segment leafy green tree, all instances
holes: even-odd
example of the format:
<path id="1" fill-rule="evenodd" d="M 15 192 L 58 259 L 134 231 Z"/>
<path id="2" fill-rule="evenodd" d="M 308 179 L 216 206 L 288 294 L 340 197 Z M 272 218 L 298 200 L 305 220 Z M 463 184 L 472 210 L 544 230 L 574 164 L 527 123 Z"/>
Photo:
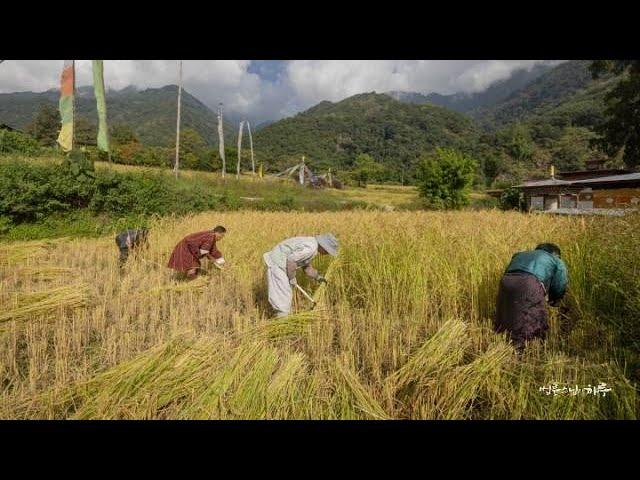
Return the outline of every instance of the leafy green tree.
<path id="1" fill-rule="evenodd" d="M 524 209 L 525 203 L 524 196 L 523 192 L 519 189 L 514 187 L 509 187 L 504 190 L 501 195 L 499 201 L 500 208 L 504 210 L 520 210 Z"/>
<path id="2" fill-rule="evenodd" d="M 453 149 L 436 148 L 435 152 L 422 156 L 419 172 L 418 188 L 428 207 L 437 208 L 459 208 L 469 203 L 468 194 L 473 181 L 476 168 L 476 161 L 464 154 Z"/>
<path id="3" fill-rule="evenodd" d="M 180 132 L 180 163 L 183 168 L 191 169 L 195 169 L 200 165 L 201 161 L 205 155 L 207 147 L 206 143 L 199 133 L 195 129 L 187 128 Z"/>
<path id="4" fill-rule="evenodd" d="M 518 161 L 523 162 L 529 161 L 532 157 L 535 146 L 531 138 L 530 132 L 526 126 L 520 123 L 515 123 L 499 133 L 501 143 L 511 157 Z"/>
<path id="5" fill-rule="evenodd" d="M 42 146 L 55 146 L 61 124 L 59 112 L 52 106 L 48 104 L 42 104 L 38 113 L 31 124 L 26 127 L 26 132 L 33 136 Z"/>
<path id="6" fill-rule="evenodd" d="M 120 123 L 114 124 L 111 128 L 110 139 L 114 145 L 123 145 L 129 143 L 138 143 L 139 140 L 136 134 L 129 124 Z"/>
<path id="7" fill-rule="evenodd" d="M 504 170 L 502 158 L 498 155 L 492 155 L 484 158 L 483 165 L 483 172 L 485 180 L 485 185 L 490 185 L 500 173 Z"/>
<path id="8" fill-rule="evenodd" d="M 68 153 L 63 163 L 64 168 L 68 168 L 71 174 L 80 181 L 90 181 L 95 178 L 95 168 L 94 163 L 90 156 L 85 152 L 79 149 L 75 149 Z"/>
<path id="9" fill-rule="evenodd" d="M 558 141 L 554 143 L 552 151 L 552 161 L 558 170 L 562 171 L 583 169 L 585 166 L 585 161 L 593 157 L 594 153 L 590 146 L 590 140 L 596 137 L 595 133 L 588 129 L 580 127 L 567 127 Z"/>
<path id="10" fill-rule="evenodd" d="M 0 155 L 7 154 L 19 154 L 27 156 L 34 156 L 40 152 L 40 146 L 36 140 L 31 136 L 21 132 L 15 131 L 11 131 L 0 129 Z"/>
<path id="11" fill-rule="evenodd" d="M 605 111 L 606 121 L 596 127 L 596 131 L 600 136 L 592 143 L 609 155 L 614 156 L 622 150 L 624 163 L 630 167 L 640 166 L 640 60 L 597 60 L 592 63 L 590 68 L 594 78 L 607 74 L 618 75 L 620 79 L 617 84 L 605 97 L 606 107 Z"/>
<path id="12" fill-rule="evenodd" d="M 75 130 L 74 134 L 75 140 L 76 145 L 96 145 L 97 139 L 97 125 L 93 124 L 87 119 L 84 117 L 78 117 L 75 122 L 74 128 Z"/>
<path id="13" fill-rule="evenodd" d="M 384 166 L 375 161 L 369 154 L 361 154 L 356 157 L 355 164 L 355 168 L 352 175 L 354 179 L 360 187 L 366 187 L 367 183 L 373 180 L 379 180 L 379 178 L 385 174 L 385 170 Z"/>

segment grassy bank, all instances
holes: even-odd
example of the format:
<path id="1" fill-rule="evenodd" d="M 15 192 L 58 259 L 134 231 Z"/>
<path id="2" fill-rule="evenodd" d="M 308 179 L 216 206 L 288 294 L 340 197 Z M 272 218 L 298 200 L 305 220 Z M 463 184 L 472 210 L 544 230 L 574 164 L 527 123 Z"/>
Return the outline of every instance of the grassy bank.
<path id="1" fill-rule="evenodd" d="M 230 175 L 223 179 L 219 174 L 182 170 L 177 180 L 169 170 L 149 167 L 134 167 L 96 162 L 95 181 L 84 177 L 79 179 L 64 168 L 59 158 L 41 158 L 37 159 L 3 158 L 0 162 L 0 240 L 32 240 L 65 236 L 86 236 L 93 237 L 115 232 L 123 228 L 147 225 L 154 217 L 189 214 L 208 210 L 221 211 L 251 210 L 260 211 L 334 211 L 358 208 L 382 208 L 374 203 L 352 198 L 333 190 L 315 190 L 300 186 L 293 182 L 243 175 L 239 180 Z"/>
<path id="2" fill-rule="evenodd" d="M 208 210 L 223 211 L 251 210 L 256 211 L 298 211 L 317 212 L 350 210 L 357 209 L 395 211 L 424 209 L 415 187 L 387 185 L 369 185 L 365 188 L 347 187 L 341 190 L 331 189 L 316 190 L 301 186 L 292 181 L 266 177 L 262 179 L 246 173 L 238 179 L 232 174 L 223 179 L 219 173 L 185 170 L 179 172 L 178 180 L 168 169 L 121 165 L 104 162 L 95 162 L 97 186 L 85 186 L 83 192 L 74 178 L 59 174 L 62 160 L 58 157 L 44 157 L 26 160 L 19 157 L 5 157 L 0 159 L 0 179 L 3 189 L 0 201 L 0 240 L 22 241 L 61 237 L 95 237 L 114 233 L 125 228 L 147 226 L 154 217 L 189 214 Z M 495 201 L 481 193 L 473 192 L 469 209 L 483 209 L 495 207 Z"/>

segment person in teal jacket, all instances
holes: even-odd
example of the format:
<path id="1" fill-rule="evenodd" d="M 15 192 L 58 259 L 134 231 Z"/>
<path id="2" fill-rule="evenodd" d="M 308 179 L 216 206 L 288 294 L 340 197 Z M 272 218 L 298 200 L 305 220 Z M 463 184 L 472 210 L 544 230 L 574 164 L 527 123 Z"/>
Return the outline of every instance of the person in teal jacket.
<path id="1" fill-rule="evenodd" d="M 557 245 L 550 243 L 544 243 L 537 246 L 535 250 L 522 252 L 514 254 L 501 280 L 497 298 L 496 315 L 494 322 L 494 327 L 497 332 L 507 332 L 514 346 L 519 350 L 523 349 L 526 341 L 536 338 L 545 339 L 548 328 L 548 314 L 545 300 L 548 295 L 550 305 L 555 306 L 565 295 L 568 283 L 567 268 L 561 257 L 561 251 Z"/>

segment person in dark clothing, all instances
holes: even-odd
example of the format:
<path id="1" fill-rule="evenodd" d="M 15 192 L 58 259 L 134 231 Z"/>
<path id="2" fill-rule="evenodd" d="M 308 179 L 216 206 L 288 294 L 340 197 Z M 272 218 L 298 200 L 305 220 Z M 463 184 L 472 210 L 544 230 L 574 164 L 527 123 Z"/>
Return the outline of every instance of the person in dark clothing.
<path id="1" fill-rule="evenodd" d="M 121 269 L 127 261 L 130 251 L 138 247 L 146 242 L 149 230 L 143 227 L 142 229 L 129 229 L 119 233 L 116 237 L 116 243 L 120 251 L 119 262 Z"/>
<path id="2" fill-rule="evenodd" d="M 548 315 L 545 297 L 548 295 L 550 305 L 555 306 L 565 295 L 568 282 L 567 268 L 561 257 L 560 247 L 551 243 L 544 243 L 537 246 L 535 250 L 516 253 L 512 258 L 501 280 L 498 293 L 494 329 L 498 332 L 507 332 L 513 345 L 521 352 L 526 342 L 535 338 L 545 339 L 548 329 Z"/>

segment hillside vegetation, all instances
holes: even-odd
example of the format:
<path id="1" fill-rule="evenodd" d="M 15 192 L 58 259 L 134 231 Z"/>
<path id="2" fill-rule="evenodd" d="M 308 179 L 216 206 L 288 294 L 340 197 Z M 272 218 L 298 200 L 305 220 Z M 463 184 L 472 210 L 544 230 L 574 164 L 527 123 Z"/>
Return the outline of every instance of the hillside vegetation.
<path id="1" fill-rule="evenodd" d="M 142 90 L 130 87 L 119 90 L 110 89 L 107 93 L 107 105 L 109 122 L 112 126 L 124 124 L 130 127 L 142 143 L 149 145 L 171 147 L 175 145 L 175 137 L 177 106 L 177 85 L 168 85 L 161 88 L 150 88 Z M 28 92 L 0 94 L 0 121 L 17 128 L 24 130 L 33 122 L 43 105 L 58 109 L 59 90 L 50 90 L 40 93 Z M 206 144 L 212 146 L 218 144 L 217 115 L 210 109 L 187 91 L 182 90 L 181 123 L 183 129 L 192 129 L 200 135 Z M 76 111 L 82 128 L 89 130 L 86 135 L 88 142 L 96 137 L 97 119 L 96 104 L 92 87 L 79 87 L 76 96 Z M 225 140 L 233 143 L 237 135 L 238 125 L 225 122 L 224 128 Z"/>
<path id="2" fill-rule="evenodd" d="M 603 158 L 612 166 L 621 166 L 621 156 L 608 158 L 593 148 L 592 142 L 597 136 L 594 131 L 604 120 L 604 97 L 619 80 L 608 74 L 594 81 L 588 69 L 590 60 L 574 60 L 554 66 L 544 65 L 530 71 L 517 72 L 508 80 L 494 84 L 463 108 L 460 95 L 448 97 L 449 106 L 467 112 L 461 113 L 429 102 L 436 97 L 404 92 L 387 94 L 363 93 L 335 103 L 324 101 L 305 111 L 265 126 L 254 134 L 255 159 L 268 172 L 278 172 L 297 163 L 303 155 L 314 171 L 324 173 L 330 168 L 345 181 L 357 177 L 360 163 L 367 163 L 375 173 L 375 181 L 417 185 L 421 162 L 438 148 L 452 148 L 472 158 L 476 165 L 474 183 L 476 188 L 509 186 L 528 178 L 546 177 L 551 164 L 559 170 L 581 169 L 589 158 Z M 158 89 L 149 89 L 139 92 L 132 88 L 109 93 L 108 100 L 114 150 L 112 157 L 116 163 L 169 167 L 174 163 L 175 85 Z M 216 146 L 216 118 L 212 111 L 185 92 L 183 126 L 181 137 L 181 165 L 186 168 L 220 172 L 222 164 Z M 22 112 L 19 126 L 27 122 L 28 112 L 35 116 L 36 98 L 58 99 L 54 91 L 41 94 L 0 94 L 0 121 L 12 122 L 17 112 Z M 236 143 L 237 127 L 225 124 L 227 171 L 233 171 L 237 156 Z M 96 108 L 91 95 L 85 91 L 79 97 L 80 113 Z M 49 117 L 47 142 L 54 144 L 57 126 Z M 246 135 L 243 150 L 243 170 L 251 165 Z M 89 129 L 77 126 L 84 142 L 96 137 Z"/>
<path id="3" fill-rule="evenodd" d="M 172 172 L 158 168 L 121 166 L 96 161 L 95 171 L 79 176 L 58 158 L 28 159 L 6 158 L 0 160 L 0 239 L 12 240 L 45 238 L 63 236 L 97 236 L 133 226 L 145 226 L 156 216 L 181 215 L 208 210 L 223 211 L 237 210 L 280 211 L 330 211 L 360 208 L 382 209 L 387 208 L 419 208 L 415 190 L 368 195 L 366 189 L 351 190 L 313 190 L 289 180 L 265 179 L 244 175 L 237 181 L 233 175 L 224 179 L 218 174 L 183 170 L 176 181 Z"/>
<path id="4" fill-rule="evenodd" d="M 437 147 L 450 146 L 472 156 L 477 161 L 476 184 L 497 187 L 510 185 L 529 177 L 547 176 L 551 163 L 561 170 L 584 168 L 585 160 L 604 156 L 589 143 L 595 136 L 594 129 L 604 118 L 604 97 L 617 81 L 609 75 L 594 81 L 588 69 L 591 61 L 582 60 L 565 62 L 553 67 L 544 66 L 534 72 L 516 75 L 510 81 L 495 84 L 472 103 L 463 108 L 461 96 L 454 95 L 437 102 L 467 112 L 467 115 L 433 105 L 434 97 L 404 92 L 391 92 L 387 95 L 367 94 L 357 95 L 336 103 L 322 102 L 305 112 L 270 125 L 256 134 L 259 156 L 269 165 L 289 165 L 304 154 L 317 169 L 352 169 L 356 156 L 365 152 L 386 169 L 386 179 L 396 181 L 415 181 L 418 165 L 417 159 Z M 609 159 L 610 165 L 621 165 L 618 157 Z"/>
<path id="5" fill-rule="evenodd" d="M 559 106 L 573 95 L 593 83 L 588 67 L 591 62 L 586 60 L 563 62 L 514 92 L 507 98 L 492 105 L 474 110 L 472 116 L 488 127 L 499 126 L 521 119 L 539 109 Z"/>
<path id="6" fill-rule="evenodd" d="M 514 71 L 509 78 L 495 82 L 483 91 L 472 93 L 458 93 L 446 95 L 435 93 L 423 94 L 415 92 L 403 92 L 393 91 L 386 93 L 396 99 L 404 102 L 418 104 L 430 103 L 448 108 L 459 112 L 466 113 L 472 112 L 484 107 L 498 104 L 509 97 L 515 92 L 525 87 L 533 81 L 551 69 L 552 65 L 546 63 L 536 65 L 530 69 L 519 69 Z"/>
<path id="7" fill-rule="evenodd" d="M 416 105 L 399 102 L 383 94 L 367 93 L 353 96 L 337 103 L 323 102 L 304 112 L 265 127 L 256 134 L 257 156 L 272 168 L 283 168 L 299 160 L 302 155 L 308 157 L 316 169 L 323 171 L 330 167 L 339 170 L 350 170 L 359 154 L 368 154 L 386 168 L 388 177 L 398 181 L 403 175 L 407 178 L 413 174 L 416 159 L 419 153 L 433 150 L 436 146 L 443 146 L 466 149 L 477 139 L 478 131 L 470 119 L 456 112 L 432 105 Z"/>

